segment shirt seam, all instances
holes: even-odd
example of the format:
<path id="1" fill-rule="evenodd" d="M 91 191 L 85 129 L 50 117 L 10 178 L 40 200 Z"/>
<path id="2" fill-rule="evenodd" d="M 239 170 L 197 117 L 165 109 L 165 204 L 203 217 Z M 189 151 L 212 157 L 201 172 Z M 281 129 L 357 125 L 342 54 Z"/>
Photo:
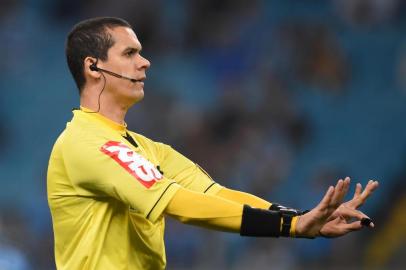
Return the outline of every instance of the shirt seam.
<path id="1" fill-rule="evenodd" d="M 150 215 L 159 202 L 162 198 L 163 196 L 169 188 L 172 185 L 176 183 L 177 182 L 171 182 L 165 189 L 160 196 L 153 206 L 149 212 L 146 217 L 148 219 Z"/>

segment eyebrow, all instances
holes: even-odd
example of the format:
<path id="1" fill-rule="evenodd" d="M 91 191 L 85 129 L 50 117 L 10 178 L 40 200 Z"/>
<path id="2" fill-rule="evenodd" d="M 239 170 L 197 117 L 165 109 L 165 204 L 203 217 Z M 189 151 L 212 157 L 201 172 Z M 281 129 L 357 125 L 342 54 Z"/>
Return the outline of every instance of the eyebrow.
<path id="1" fill-rule="evenodd" d="M 126 47 L 123 51 L 123 53 L 130 52 L 128 51 L 133 51 L 138 52 L 138 53 L 142 51 L 142 47 L 137 47 L 139 48 L 133 47 Z"/>

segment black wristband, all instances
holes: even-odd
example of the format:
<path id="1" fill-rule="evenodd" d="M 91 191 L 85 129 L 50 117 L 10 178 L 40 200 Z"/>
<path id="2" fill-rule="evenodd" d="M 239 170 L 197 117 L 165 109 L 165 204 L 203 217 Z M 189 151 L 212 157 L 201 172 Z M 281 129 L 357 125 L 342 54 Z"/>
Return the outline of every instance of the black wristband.
<path id="1" fill-rule="evenodd" d="M 286 215 L 282 214 L 282 218 L 283 218 L 281 234 L 280 235 L 285 237 L 289 237 L 291 236 L 290 233 L 292 220 L 294 216 L 292 215 Z"/>
<path id="2" fill-rule="evenodd" d="M 279 212 L 255 208 L 251 208 L 249 205 L 244 205 L 241 225 L 240 234 L 242 236 L 268 237 L 279 237 L 280 235 L 281 216 L 280 216 Z"/>
<path id="3" fill-rule="evenodd" d="M 291 237 L 290 233 L 291 229 L 292 221 L 293 217 L 298 216 L 300 216 L 310 211 L 307 210 L 303 211 L 288 207 L 283 206 L 277 203 L 272 203 L 272 204 L 269 208 L 269 210 L 279 212 L 282 218 L 282 224 L 281 229 L 280 236 L 289 237 Z"/>

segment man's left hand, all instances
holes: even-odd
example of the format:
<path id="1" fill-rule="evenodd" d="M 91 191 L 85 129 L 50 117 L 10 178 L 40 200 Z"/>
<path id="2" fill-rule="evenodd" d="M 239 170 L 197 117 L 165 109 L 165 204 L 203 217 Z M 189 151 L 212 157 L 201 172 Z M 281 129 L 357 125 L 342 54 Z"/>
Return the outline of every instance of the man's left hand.
<path id="1" fill-rule="evenodd" d="M 359 230 L 362 228 L 361 219 L 364 218 L 368 218 L 366 215 L 359 211 L 357 209 L 365 203 L 367 199 L 380 184 L 376 181 L 370 180 L 364 190 L 362 192 L 362 187 L 360 183 L 357 183 L 353 198 L 351 200 L 341 204 L 331 215 L 327 220 L 327 222 L 320 230 L 319 235 L 325 237 L 331 238 L 340 236 L 352 231 Z M 346 177 L 343 184 L 343 192 L 340 194 L 344 197 L 347 192 L 350 184 L 350 178 Z M 370 222 L 369 227 L 374 227 L 374 223 Z M 341 200 L 344 198 L 339 198 L 337 199 Z M 351 221 L 355 219 L 358 221 Z"/>
<path id="2" fill-rule="evenodd" d="M 315 237 L 319 236 L 328 237 L 337 237 L 342 236 L 352 231 L 358 230 L 363 227 L 361 220 L 365 218 L 369 219 L 366 215 L 356 208 L 360 207 L 378 186 L 378 182 L 370 180 L 363 192 L 362 190 L 362 186 L 358 183 L 353 197 L 350 201 L 343 203 L 344 198 L 348 191 L 350 183 L 350 178 L 348 177 L 343 180 L 341 178 L 337 183 L 335 187 L 330 187 L 321 202 L 313 209 L 309 212 L 299 217 L 296 227 L 296 235 L 300 237 Z M 374 223 L 370 222 L 369 227 L 374 227 Z"/>

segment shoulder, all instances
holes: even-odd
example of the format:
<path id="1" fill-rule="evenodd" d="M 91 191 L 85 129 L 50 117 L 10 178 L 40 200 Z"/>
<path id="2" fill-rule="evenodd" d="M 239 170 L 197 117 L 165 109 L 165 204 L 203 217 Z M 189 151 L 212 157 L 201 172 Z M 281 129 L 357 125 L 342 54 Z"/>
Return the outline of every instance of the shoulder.
<path id="1" fill-rule="evenodd" d="M 60 147 L 63 153 L 69 153 L 75 155 L 89 155 L 92 153 L 98 153 L 101 147 L 107 142 L 112 140 L 111 136 L 110 136 L 101 129 L 97 129 L 90 126 L 83 126 L 73 122 L 68 125 L 63 134 L 61 142 Z"/>
<path id="2" fill-rule="evenodd" d="M 51 155 L 51 159 L 56 156 L 58 156 L 64 143 L 65 137 L 65 129 L 58 137 L 55 142 L 52 148 Z"/>
<path id="3" fill-rule="evenodd" d="M 132 136 L 145 148 L 151 149 L 160 152 L 165 151 L 168 149 L 166 148 L 171 148 L 170 146 L 161 142 L 158 142 L 151 139 L 143 135 L 130 131 L 129 131 Z"/>
<path id="4" fill-rule="evenodd" d="M 156 147 L 158 143 L 155 141 L 145 136 L 135 132 L 129 131 L 130 135 L 134 137 L 138 143 L 139 143 L 144 147 Z"/>
<path id="5" fill-rule="evenodd" d="M 135 137 L 139 142 L 144 142 L 150 144 L 152 144 L 157 143 L 155 141 L 143 135 L 132 131 L 127 131 L 129 132 L 131 136 Z"/>

